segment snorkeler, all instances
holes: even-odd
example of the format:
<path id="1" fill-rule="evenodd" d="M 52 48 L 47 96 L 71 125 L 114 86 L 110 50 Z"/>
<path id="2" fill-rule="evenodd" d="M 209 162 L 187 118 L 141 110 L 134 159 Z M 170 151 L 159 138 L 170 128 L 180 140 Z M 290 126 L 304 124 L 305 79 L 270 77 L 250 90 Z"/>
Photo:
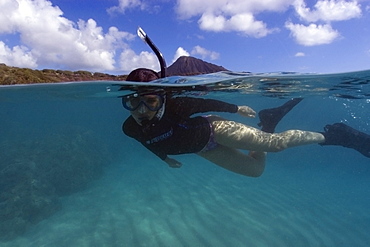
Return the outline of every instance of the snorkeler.
<path id="1" fill-rule="evenodd" d="M 298 130 L 290 130 L 280 133 L 270 133 L 236 122 L 227 120 L 214 115 L 202 116 L 191 116 L 196 113 L 215 112 L 223 112 L 236 113 L 248 117 L 255 117 L 256 113 L 249 106 L 239 106 L 216 100 L 187 97 L 172 97 L 161 90 L 153 91 L 139 91 L 122 97 L 123 106 L 130 111 L 131 115 L 124 123 L 122 127 L 124 133 L 138 141 L 164 161 L 171 167 L 181 167 L 181 163 L 167 155 L 194 153 L 230 171 L 247 176 L 258 177 L 264 172 L 266 152 L 278 152 L 287 148 L 316 143 L 322 145 L 339 145 L 357 150 L 365 156 L 370 158 L 370 136 L 341 123 L 326 126 L 324 133 Z M 148 82 L 159 78 L 157 72 L 147 69 L 137 69 L 128 74 L 127 81 Z M 239 150 L 250 150 L 248 154 Z"/>

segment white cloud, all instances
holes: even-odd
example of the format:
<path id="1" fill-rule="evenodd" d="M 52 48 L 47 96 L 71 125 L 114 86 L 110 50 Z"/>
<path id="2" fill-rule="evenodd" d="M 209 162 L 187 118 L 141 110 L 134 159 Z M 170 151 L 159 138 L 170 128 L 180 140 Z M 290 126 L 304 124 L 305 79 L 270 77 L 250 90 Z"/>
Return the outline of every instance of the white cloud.
<path id="1" fill-rule="evenodd" d="M 30 53 L 26 47 L 20 46 L 16 46 L 11 49 L 5 45 L 1 40 L 0 42 L 0 61 L 5 64 L 19 67 L 36 68 L 37 64 L 31 53 Z"/>
<path id="2" fill-rule="evenodd" d="M 295 0 L 293 5 L 298 15 L 303 21 L 310 22 L 308 26 L 300 24 L 294 24 L 290 22 L 285 23 L 286 28 L 290 30 L 292 35 L 299 44 L 306 46 L 310 46 L 326 44 L 330 44 L 340 36 L 339 31 L 333 29 L 330 23 L 334 21 L 342 21 L 361 17 L 361 5 L 357 1 L 335 0 L 318 0 L 312 9 L 308 8 L 304 0 Z M 317 24 L 313 22 L 323 22 L 326 24 Z"/>
<path id="3" fill-rule="evenodd" d="M 305 55 L 305 53 L 301 52 L 297 52 L 295 55 L 295 57 L 304 57 Z"/>
<path id="4" fill-rule="evenodd" d="M 201 1 L 197 0 L 177 0 L 176 11 L 181 19 L 187 19 L 192 17 L 201 15 L 204 13 L 214 13 L 216 16 L 218 12 L 218 14 L 226 16 L 232 16 L 237 14 L 250 13 L 258 13 L 266 11 L 277 12 L 283 11 L 287 9 L 294 1 L 294 0 L 232 0 L 205 0 Z"/>
<path id="5" fill-rule="evenodd" d="M 302 0 L 296 0 L 294 4 L 295 9 L 300 18 L 306 21 L 311 22 L 323 21 L 327 22 L 334 21 L 339 21 L 348 20 L 353 18 L 357 18 L 361 16 L 361 8 L 357 1 L 333 0 L 320 0 L 314 5 L 314 9 L 312 10 L 306 7 L 306 3 Z"/>
<path id="6" fill-rule="evenodd" d="M 340 36 L 339 32 L 333 29 L 329 24 L 321 25 L 311 24 L 307 26 L 300 24 L 294 24 L 288 21 L 285 26 L 291 31 L 291 34 L 299 44 L 306 46 L 312 46 L 317 45 L 328 44 L 332 42 Z"/>
<path id="7" fill-rule="evenodd" d="M 228 19 L 224 16 L 220 15 L 217 16 L 212 14 L 204 13 L 201 17 L 198 22 L 201 29 L 205 30 L 218 32 L 223 31 L 234 31 L 258 38 L 263 37 L 270 33 L 274 31 L 273 29 L 268 29 L 265 23 L 261 21 L 256 21 L 251 13 L 247 13 L 237 14 L 233 16 Z"/>
<path id="8" fill-rule="evenodd" d="M 1 1 L 0 4 L 1 11 L 0 18 L 0 33 L 12 33 L 16 24 L 13 20 L 14 19 L 13 15 L 14 11 L 15 13 L 19 7 L 19 5 L 17 1 Z"/>
<path id="9" fill-rule="evenodd" d="M 198 18 L 199 29 L 216 32 L 237 32 L 249 36 L 258 38 L 263 37 L 279 29 L 277 28 L 270 28 L 264 21 L 258 20 L 258 14 L 265 12 L 282 12 L 286 11 L 293 6 L 300 19 L 312 24 L 307 26 L 290 24 L 285 26 L 292 31 L 292 34 L 299 43 L 305 45 L 314 45 L 327 44 L 339 37 L 339 32 L 331 28 L 330 22 L 337 21 L 342 21 L 361 17 L 361 5 L 355 0 L 319 0 L 314 4 L 312 8 L 308 8 L 305 0 L 207 0 L 177 0 L 176 11 L 180 19 L 185 19 Z"/>
<path id="10" fill-rule="evenodd" d="M 71 21 L 62 16 L 62 12 L 58 7 L 52 6 L 51 2 L 46 0 L 2 0 L 0 3 L 0 9 L 6 9 L 6 15 L 0 15 L 0 33 L 4 33 L 19 34 L 22 44 L 22 48 L 16 47 L 7 50 L 8 57 L 14 57 L 6 61 L 10 62 L 13 61 L 13 65 L 17 65 L 16 61 L 29 61 L 29 67 L 41 66 L 58 67 L 64 64 L 66 69 L 85 69 L 105 71 L 115 70 L 115 59 L 117 47 L 127 49 L 127 41 L 132 40 L 135 36 L 126 32 L 123 32 L 114 27 L 109 28 L 108 32 L 104 33 L 103 29 L 92 19 L 86 21 L 80 20 L 77 24 Z M 18 60 L 15 56 L 19 56 Z"/>
<path id="11" fill-rule="evenodd" d="M 276 30 L 274 29 L 269 29 L 265 23 L 256 19 L 255 15 L 261 12 L 269 11 L 276 12 L 286 10 L 294 0 L 251 0 L 247 1 L 243 0 L 205 0 L 201 1 L 197 0 L 178 0 L 177 3 L 176 10 L 180 18 L 184 19 L 188 19 L 199 16 L 198 23 L 201 29 L 215 32 L 230 31 L 234 31 L 242 33 L 249 36 L 258 37 L 256 38 L 263 37 Z"/>
<path id="12" fill-rule="evenodd" d="M 200 55 L 202 59 L 204 59 L 208 58 L 212 60 L 215 60 L 219 58 L 220 54 L 216 52 L 212 51 L 210 51 L 200 46 L 195 46 L 191 52 L 192 55 Z"/>
<path id="13" fill-rule="evenodd" d="M 190 53 L 185 50 L 184 48 L 180 47 L 176 50 L 176 51 L 172 61 L 172 63 L 176 61 L 179 57 L 184 56 L 190 56 Z"/>
<path id="14" fill-rule="evenodd" d="M 120 58 L 120 68 L 122 71 L 129 72 L 137 68 L 149 68 L 158 71 L 160 70 L 160 66 L 157 58 L 155 54 L 153 53 L 148 52 L 144 51 L 137 55 L 133 50 L 127 49 L 121 53 Z"/>
<path id="15" fill-rule="evenodd" d="M 108 13 L 112 14 L 116 12 L 124 13 L 125 11 L 129 9 L 136 8 L 144 9 L 146 8 L 146 4 L 140 0 L 119 0 L 119 5 L 117 6 L 112 7 L 107 10 L 108 12 Z"/>

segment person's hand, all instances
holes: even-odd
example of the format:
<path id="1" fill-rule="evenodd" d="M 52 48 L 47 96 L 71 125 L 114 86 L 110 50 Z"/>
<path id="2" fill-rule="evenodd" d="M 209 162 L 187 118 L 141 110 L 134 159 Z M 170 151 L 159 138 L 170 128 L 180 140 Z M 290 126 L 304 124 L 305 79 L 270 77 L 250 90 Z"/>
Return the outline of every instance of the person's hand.
<path id="1" fill-rule="evenodd" d="M 255 118 L 256 116 L 256 112 L 251 108 L 247 106 L 238 106 L 238 110 L 237 113 L 242 116 L 246 117 Z"/>
<path id="2" fill-rule="evenodd" d="M 175 168 L 180 168 L 182 165 L 183 164 L 178 161 L 174 159 L 168 157 L 164 160 L 170 167 Z"/>

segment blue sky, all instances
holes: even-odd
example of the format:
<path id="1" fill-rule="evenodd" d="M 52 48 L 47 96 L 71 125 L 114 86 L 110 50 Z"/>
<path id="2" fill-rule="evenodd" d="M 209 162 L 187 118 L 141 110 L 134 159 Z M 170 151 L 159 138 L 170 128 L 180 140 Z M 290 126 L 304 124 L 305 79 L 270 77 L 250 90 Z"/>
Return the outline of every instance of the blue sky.
<path id="1" fill-rule="evenodd" d="M 370 0 L 364 0 L 213 0 L 49 0 L 0 0 L 0 62 L 12 66 L 40 69 L 49 68 L 54 69 L 85 70 L 115 74 L 125 74 L 138 67 L 146 67 L 159 70 L 159 64 L 153 52 L 136 35 L 137 27 L 141 26 L 162 52 L 169 66 L 180 55 L 190 55 L 235 71 L 268 72 L 283 71 L 331 73 L 370 69 Z"/>

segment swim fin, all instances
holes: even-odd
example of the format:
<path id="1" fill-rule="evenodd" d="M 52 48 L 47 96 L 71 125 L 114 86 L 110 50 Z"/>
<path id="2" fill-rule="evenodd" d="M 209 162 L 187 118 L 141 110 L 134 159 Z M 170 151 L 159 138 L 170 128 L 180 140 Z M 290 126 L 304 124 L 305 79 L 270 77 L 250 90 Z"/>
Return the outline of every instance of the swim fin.
<path id="1" fill-rule="evenodd" d="M 370 135 L 359 131 L 343 123 L 335 123 L 332 125 L 326 125 L 324 128 L 325 132 L 321 132 L 325 137 L 325 142 L 319 145 L 337 145 L 354 149 L 370 159 Z"/>
<path id="2" fill-rule="evenodd" d="M 274 133 L 275 129 L 277 125 L 286 114 L 296 105 L 304 98 L 293 98 L 281 106 L 280 107 L 272 108 L 261 110 L 258 114 L 260 121 L 260 123 L 258 123 L 258 126 L 262 126 L 261 130 L 265 132 L 272 133 Z"/>

